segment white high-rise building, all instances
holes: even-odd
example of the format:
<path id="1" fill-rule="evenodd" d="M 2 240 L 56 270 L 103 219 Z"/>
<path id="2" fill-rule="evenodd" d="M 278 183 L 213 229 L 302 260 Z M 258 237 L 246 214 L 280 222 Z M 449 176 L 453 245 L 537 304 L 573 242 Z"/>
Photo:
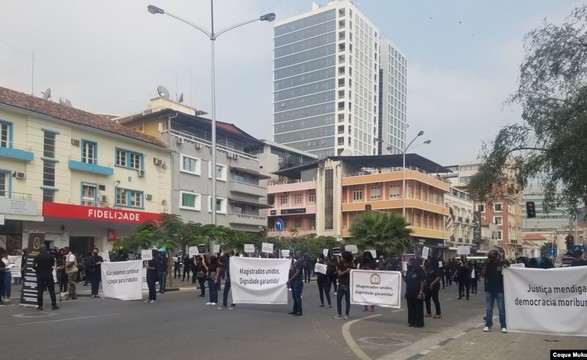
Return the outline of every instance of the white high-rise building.
<path id="1" fill-rule="evenodd" d="M 406 116 L 407 100 L 407 61 L 405 55 L 390 41 L 386 39 L 382 39 L 380 53 L 380 91 L 379 95 L 380 101 L 380 107 L 379 124 L 378 129 L 379 133 L 380 145 L 379 154 L 402 154 L 405 147 L 405 143 L 407 126 Z"/>
<path id="2" fill-rule="evenodd" d="M 322 6 L 314 5 L 312 11 L 278 22 L 274 29 L 274 142 L 313 153 L 322 158 L 339 155 L 378 155 L 381 141 L 379 127 L 379 76 L 380 72 L 379 31 L 349 0 L 337 0 Z"/>

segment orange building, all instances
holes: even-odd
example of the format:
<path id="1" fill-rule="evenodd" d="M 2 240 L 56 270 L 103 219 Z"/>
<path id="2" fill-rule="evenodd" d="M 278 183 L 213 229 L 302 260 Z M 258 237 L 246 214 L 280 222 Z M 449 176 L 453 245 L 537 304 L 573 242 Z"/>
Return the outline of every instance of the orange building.
<path id="1" fill-rule="evenodd" d="M 412 229 L 416 250 L 420 253 L 423 246 L 431 247 L 433 256 L 440 256 L 448 234 L 445 230 L 445 217 L 450 213 L 444 202 L 444 195 L 450 190 L 450 184 L 440 178 L 435 174 L 449 172 L 449 170 L 416 154 L 406 154 L 406 170 L 402 166 L 402 155 L 358 156 L 340 156 L 327 158 L 313 163 L 280 171 L 275 173 L 289 179 L 268 186 L 269 204 L 274 206 L 269 213 L 269 229 L 279 219 L 285 223 L 286 231 L 294 227 L 299 234 L 311 232 L 320 235 L 336 237 L 342 241 L 350 240 L 351 235 L 349 229 L 355 217 L 368 209 L 375 211 L 389 211 L 402 214 L 405 206 L 406 218 Z M 403 187 L 405 177 L 405 190 Z"/>

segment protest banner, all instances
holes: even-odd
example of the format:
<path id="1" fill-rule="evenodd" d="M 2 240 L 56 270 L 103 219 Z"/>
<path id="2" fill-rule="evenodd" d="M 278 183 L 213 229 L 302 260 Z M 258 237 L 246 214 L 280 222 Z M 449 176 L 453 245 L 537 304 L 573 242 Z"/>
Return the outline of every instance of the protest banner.
<path id="1" fill-rule="evenodd" d="M 10 270 L 12 279 L 13 278 L 21 278 L 22 276 L 21 272 L 22 266 L 22 256 L 18 255 L 19 256 L 13 256 L 9 255 L 8 257 L 8 261 L 9 265 L 6 267 Z"/>
<path id="2" fill-rule="evenodd" d="M 250 258 L 242 257 L 231 257 L 230 264 L 230 275 L 232 296 L 234 303 L 238 304 L 242 303 L 261 304 L 287 304 L 288 294 L 287 287 L 287 283 L 290 264 L 290 260 L 284 259 Z"/>
<path id="3" fill-rule="evenodd" d="M 507 326 L 509 331 L 514 332 L 573 336 L 587 336 L 587 321 L 584 321 L 587 307 L 587 274 L 586 267 L 571 267 L 546 269 L 524 268 L 510 268 L 504 269 L 504 296 Z"/>
<path id="4" fill-rule="evenodd" d="M 351 304 L 374 305 L 399 309 L 401 308 L 401 291 L 402 279 L 401 272 L 394 271 L 359 270 L 351 270 L 350 275 Z"/>
<path id="5" fill-rule="evenodd" d="M 101 266 L 102 286 L 104 297 L 122 300 L 138 300 L 142 299 L 142 273 L 143 263 L 139 259 L 134 261 L 112 262 L 103 262 Z"/>

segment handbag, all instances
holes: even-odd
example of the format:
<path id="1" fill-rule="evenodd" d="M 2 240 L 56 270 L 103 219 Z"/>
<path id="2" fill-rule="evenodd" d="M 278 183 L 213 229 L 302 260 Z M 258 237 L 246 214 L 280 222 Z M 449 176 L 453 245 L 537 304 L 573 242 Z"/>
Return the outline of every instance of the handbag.
<path id="1" fill-rule="evenodd" d="M 78 271 L 78 267 L 74 264 L 70 267 L 66 267 L 65 269 L 65 273 L 67 274 L 71 274 L 74 273 Z"/>
<path id="2" fill-rule="evenodd" d="M 199 279 L 204 279 L 206 278 L 206 274 L 202 271 L 200 271 L 196 273 L 196 278 Z"/>

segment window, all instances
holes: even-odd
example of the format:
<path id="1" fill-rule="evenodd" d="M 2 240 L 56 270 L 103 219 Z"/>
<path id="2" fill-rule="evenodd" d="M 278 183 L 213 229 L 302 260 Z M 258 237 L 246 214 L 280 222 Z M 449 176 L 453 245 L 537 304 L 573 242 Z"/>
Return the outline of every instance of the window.
<path id="1" fill-rule="evenodd" d="M 400 197 L 400 185 L 391 185 L 390 188 L 390 199 L 396 199 Z"/>
<path id="2" fill-rule="evenodd" d="M 224 165 L 216 163 L 216 179 L 219 180 L 226 181 L 227 179 L 227 167 Z M 208 161 L 208 177 L 211 178 L 212 170 L 212 163 Z"/>
<path id="3" fill-rule="evenodd" d="M 502 204 L 500 203 L 496 203 L 492 206 L 494 207 L 494 211 L 497 212 L 501 212 L 502 210 Z"/>
<path id="4" fill-rule="evenodd" d="M 226 214 L 227 210 L 227 199 L 219 197 L 216 197 L 216 213 Z M 212 197 L 210 196 L 209 195 L 208 207 L 208 211 L 211 212 L 212 210 L 211 205 L 212 201 Z"/>
<path id="5" fill-rule="evenodd" d="M 97 144 L 93 142 L 86 141 L 82 141 L 82 161 L 83 163 L 92 164 L 97 164 Z"/>
<path id="6" fill-rule="evenodd" d="M 0 197 L 8 197 L 9 195 L 9 187 L 8 189 L 9 181 L 9 173 L 7 172 L 0 172 Z"/>
<path id="7" fill-rule="evenodd" d="M 370 197 L 372 200 L 375 199 L 381 199 L 381 189 L 380 185 L 373 185 L 371 188 L 371 193 Z"/>
<path id="8" fill-rule="evenodd" d="M 139 153 L 121 149 L 116 149 L 116 165 L 122 167 L 134 169 L 141 169 L 143 161 L 143 155 Z"/>
<path id="9" fill-rule="evenodd" d="M 95 184 L 82 184 L 82 190 L 81 205 L 90 206 L 96 206 L 97 194 L 97 188 Z"/>
<path id="10" fill-rule="evenodd" d="M 301 205 L 302 203 L 302 194 L 295 194 L 294 197 L 294 204 L 297 205 Z"/>
<path id="11" fill-rule="evenodd" d="M 311 203 L 315 203 L 316 201 L 316 191 L 314 190 L 310 190 L 309 193 L 308 198 L 308 202 Z"/>
<path id="12" fill-rule="evenodd" d="M 10 123 L 4 122 L 0 122 L 0 147 L 8 148 L 11 147 L 11 142 L 12 124 Z"/>
<path id="13" fill-rule="evenodd" d="M 191 157 L 181 154 L 180 159 L 181 172 L 189 173 L 192 174 L 197 175 L 201 175 L 201 163 L 200 159 L 195 158 Z"/>
<path id="14" fill-rule="evenodd" d="M 354 188 L 353 189 L 353 201 L 361 201 L 363 198 L 363 189 L 360 187 L 356 187 Z"/>
<path id="15" fill-rule="evenodd" d="M 302 227 L 302 218 L 295 218 L 294 221 L 294 227 L 299 229 L 300 228 Z"/>
<path id="16" fill-rule="evenodd" d="M 503 240 L 503 234 L 502 230 L 498 230 L 497 233 L 497 240 Z"/>
<path id="17" fill-rule="evenodd" d="M 497 216 L 493 218 L 494 222 L 494 224 L 501 225 L 503 224 L 503 220 L 501 216 Z"/>
<path id="18" fill-rule="evenodd" d="M 120 188 L 116 188 L 116 205 L 119 206 L 128 207 L 143 208 L 143 201 L 144 195 L 142 191 L 138 191 Z"/>
<path id="19" fill-rule="evenodd" d="M 44 131 L 44 149 L 43 156 L 47 158 L 51 158 L 51 159 L 55 158 L 55 149 L 56 133 L 51 131 Z"/>
<path id="20" fill-rule="evenodd" d="M 485 212 L 485 208 L 484 204 L 478 204 L 477 207 L 477 211 L 484 213 Z"/>
<path id="21" fill-rule="evenodd" d="M 189 192 L 183 192 L 183 190 L 180 194 L 181 201 L 180 208 L 182 209 L 191 210 L 195 210 L 200 211 L 201 209 L 201 204 L 200 195 L 198 194 L 193 193 Z"/>
<path id="22" fill-rule="evenodd" d="M 280 198 L 280 204 L 283 205 L 287 205 L 288 203 L 288 196 L 286 195 L 281 195 Z"/>

